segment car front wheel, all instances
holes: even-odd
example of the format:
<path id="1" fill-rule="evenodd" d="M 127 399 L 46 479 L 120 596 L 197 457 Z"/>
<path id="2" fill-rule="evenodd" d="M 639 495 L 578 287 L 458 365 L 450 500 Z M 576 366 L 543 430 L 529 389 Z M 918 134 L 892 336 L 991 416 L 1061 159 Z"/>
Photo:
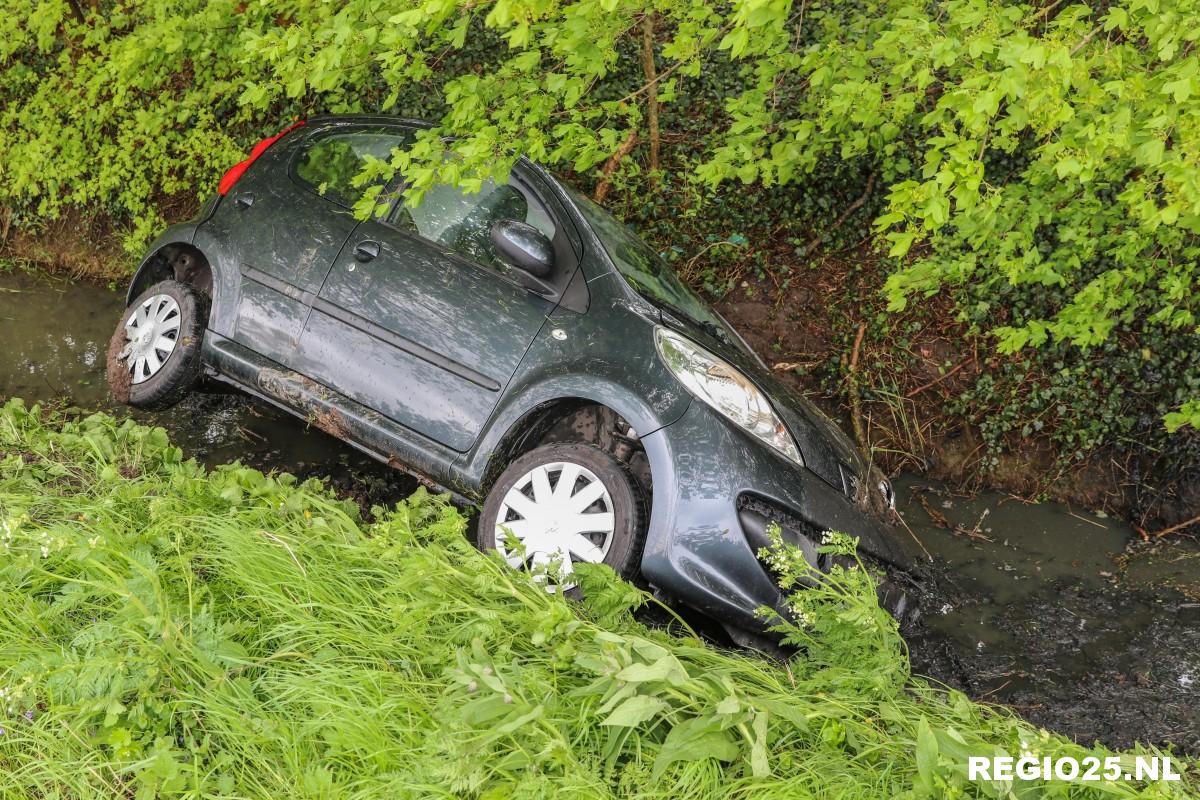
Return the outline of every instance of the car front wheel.
<path id="1" fill-rule="evenodd" d="M 186 284 L 170 280 L 152 285 L 127 308 L 112 337 L 108 350 L 107 376 L 111 391 L 118 401 L 143 409 L 160 410 L 178 403 L 196 383 L 201 371 L 201 345 L 207 317 L 207 300 Z"/>
<path id="2" fill-rule="evenodd" d="M 605 563 L 627 580 L 637 575 L 645 533 L 642 490 L 623 464 L 611 455 L 587 444 L 546 444 L 518 458 L 501 474 L 486 498 L 479 522 L 480 547 L 497 549 L 512 566 L 530 568 L 558 564 L 559 581 L 569 585 L 574 563 Z"/>

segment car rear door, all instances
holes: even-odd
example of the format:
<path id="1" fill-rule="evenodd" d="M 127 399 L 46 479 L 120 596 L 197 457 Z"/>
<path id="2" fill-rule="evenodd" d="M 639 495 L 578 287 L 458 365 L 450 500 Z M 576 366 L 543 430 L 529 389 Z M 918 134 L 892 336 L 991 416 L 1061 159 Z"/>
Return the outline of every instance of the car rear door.
<path id="1" fill-rule="evenodd" d="M 551 238 L 564 256 L 557 259 L 555 282 L 566 280 L 577 266 L 576 246 L 533 185 L 514 176 L 506 183 L 486 182 L 480 192 L 468 195 L 451 186 L 434 186 L 414 210 L 398 204 L 386 218 L 361 223 L 337 258 L 314 306 L 297 352 L 295 368 L 431 440 L 460 452 L 471 446 L 555 303 L 520 286 L 491 248 L 490 223 L 503 218 L 529 222 Z"/>
<path id="2" fill-rule="evenodd" d="M 351 209 L 365 189 L 351 184 L 368 157 L 387 159 L 392 149 L 403 144 L 412 133 L 403 128 L 347 123 L 305 129 L 267 151 L 235 185 L 226 198 L 223 219 L 230 229 L 226 236 L 237 245 L 241 281 L 232 332 L 218 331 L 278 363 L 289 365 L 311 308 L 334 260 L 358 223 Z"/>

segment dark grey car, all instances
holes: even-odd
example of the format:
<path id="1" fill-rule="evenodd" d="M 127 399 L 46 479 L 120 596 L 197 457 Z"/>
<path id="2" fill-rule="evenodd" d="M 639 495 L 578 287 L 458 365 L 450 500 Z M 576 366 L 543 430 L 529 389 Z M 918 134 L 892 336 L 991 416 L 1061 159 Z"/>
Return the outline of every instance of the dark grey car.
<path id="1" fill-rule="evenodd" d="M 859 536 L 863 550 L 888 565 L 902 561 L 878 515 L 891 505 L 891 489 L 834 424 L 768 370 L 740 338 L 625 226 L 534 164 L 518 161 L 507 182 L 490 181 L 469 195 L 450 185 L 433 187 L 415 209 L 396 201 L 375 218 L 361 222 L 350 210 L 364 189 L 352 183 L 369 156 L 382 159 L 409 141 L 421 123 L 380 117 L 332 117 L 309 121 L 264 141 L 222 180 L 219 192 L 192 222 L 171 227 L 154 243 L 129 288 L 129 306 L 110 347 L 110 380 L 120 398 L 141 407 L 169 406 L 207 374 L 288 410 L 389 464 L 407 469 L 482 505 L 480 544 L 498 548 L 519 565 L 506 531 L 524 544 L 524 559 L 569 571 L 574 561 L 602 561 L 742 633 L 762 630 L 756 608 L 781 605 L 780 592 L 756 555 L 772 520 L 819 565 L 818 536 L 831 528 Z"/>

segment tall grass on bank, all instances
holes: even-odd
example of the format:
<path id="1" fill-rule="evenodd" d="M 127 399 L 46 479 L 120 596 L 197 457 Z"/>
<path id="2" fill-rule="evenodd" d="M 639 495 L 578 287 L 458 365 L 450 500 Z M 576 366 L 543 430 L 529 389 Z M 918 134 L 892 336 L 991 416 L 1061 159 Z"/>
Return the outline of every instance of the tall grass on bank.
<path id="1" fill-rule="evenodd" d="M 798 599 L 805 653 L 785 666 L 643 628 L 629 611 L 646 598 L 599 567 L 581 572 L 586 605 L 551 594 L 468 545 L 459 513 L 423 491 L 367 524 L 321 485 L 231 465 L 207 472 L 169 444 L 164 433 L 100 415 L 67 422 L 12 400 L 0 412 L 0 791 L 4 797 L 178 797 L 346 798 L 355 797 L 666 797 L 795 798 L 1188 796 L 1180 784 L 967 783 L 967 754 L 1103 755 L 911 678 L 895 628 L 876 611 L 868 588 L 849 579 Z"/>

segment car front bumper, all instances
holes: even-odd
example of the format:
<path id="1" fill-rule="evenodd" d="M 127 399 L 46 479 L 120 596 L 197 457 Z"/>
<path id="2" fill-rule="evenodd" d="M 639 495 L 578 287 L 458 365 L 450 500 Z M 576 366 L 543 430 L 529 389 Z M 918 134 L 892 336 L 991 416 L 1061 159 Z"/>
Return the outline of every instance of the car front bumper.
<path id="1" fill-rule="evenodd" d="M 832 529 L 859 538 L 861 551 L 890 566 L 904 569 L 907 559 L 895 544 L 892 529 L 854 503 L 845 493 L 737 429 L 704 404 L 694 401 L 679 420 L 641 439 L 650 462 L 653 481 L 653 506 L 642 563 L 642 574 L 653 587 L 724 623 L 752 631 L 762 631 L 765 621 L 755 613 L 761 607 L 782 608 L 783 596 L 755 554 L 762 541 L 762 526 L 745 513 L 748 507 L 773 509 L 800 522 L 815 534 Z M 792 541 L 796 546 L 811 548 L 808 542 Z"/>

